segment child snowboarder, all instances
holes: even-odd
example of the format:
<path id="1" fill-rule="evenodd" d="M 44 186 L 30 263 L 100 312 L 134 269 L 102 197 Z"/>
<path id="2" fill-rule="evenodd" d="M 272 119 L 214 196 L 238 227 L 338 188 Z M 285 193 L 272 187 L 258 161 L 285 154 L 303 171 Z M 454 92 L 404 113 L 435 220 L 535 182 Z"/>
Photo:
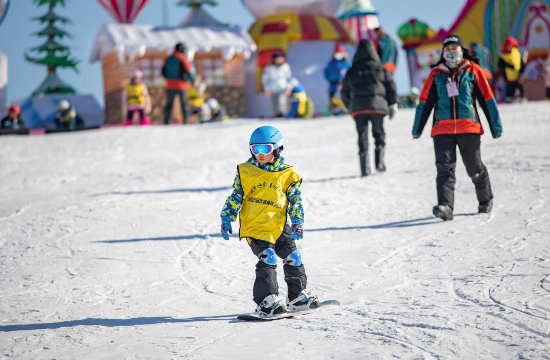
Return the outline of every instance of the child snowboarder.
<path id="1" fill-rule="evenodd" d="M 290 311 L 300 311 L 320 307 L 318 299 L 306 290 L 307 278 L 301 256 L 294 241 L 303 238 L 303 210 L 300 190 L 301 178 L 292 167 L 286 164 L 281 154 L 283 147 L 283 137 L 276 128 L 269 126 L 261 126 L 252 133 L 249 144 L 252 157 L 246 162 L 238 166 L 232 193 L 228 198 L 221 213 L 221 235 L 227 241 L 232 231 L 231 222 L 235 221 L 240 211 L 240 226 L 239 237 L 247 239 L 252 251 L 259 259 L 256 265 L 256 278 L 253 289 L 253 301 L 257 304 L 256 313 L 263 317 L 275 316 Z M 278 288 L 276 272 L 277 259 L 276 255 L 283 259 L 285 279 L 288 287 L 286 304 L 278 298 Z M 292 220 L 292 226 L 288 226 L 287 215 Z"/>
<path id="2" fill-rule="evenodd" d="M 126 119 L 124 125 L 127 126 L 132 125 L 134 115 L 135 111 L 139 114 L 141 125 L 149 125 L 149 120 L 147 116 L 151 109 L 151 99 L 148 91 L 148 87 L 143 83 L 143 74 L 141 70 L 136 70 L 131 74 L 130 84 L 126 86 L 123 91 L 123 100 L 124 108 L 123 112 L 126 113 Z"/>

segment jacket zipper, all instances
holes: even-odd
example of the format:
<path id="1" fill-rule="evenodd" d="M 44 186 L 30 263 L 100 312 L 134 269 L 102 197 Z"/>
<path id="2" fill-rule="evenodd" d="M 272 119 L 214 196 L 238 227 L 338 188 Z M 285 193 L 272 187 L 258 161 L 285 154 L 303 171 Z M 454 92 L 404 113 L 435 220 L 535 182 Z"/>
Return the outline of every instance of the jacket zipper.
<path id="1" fill-rule="evenodd" d="M 453 101 L 452 100 L 453 107 L 451 116 L 453 117 L 454 123 L 454 134 L 458 133 L 457 132 L 456 130 L 457 126 L 456 121 L 457 116 L 456 111 L 457 109 L 456 96 L 454 96 L 452 97 Z M 453 74 L 451 77 L 451 82 L 454 82 L 454 79 L 457 74 Z M 460 77 L 458 77 L 458 81 L 456 85 L 458 91 L 459 81 L 460 81 Z"/>

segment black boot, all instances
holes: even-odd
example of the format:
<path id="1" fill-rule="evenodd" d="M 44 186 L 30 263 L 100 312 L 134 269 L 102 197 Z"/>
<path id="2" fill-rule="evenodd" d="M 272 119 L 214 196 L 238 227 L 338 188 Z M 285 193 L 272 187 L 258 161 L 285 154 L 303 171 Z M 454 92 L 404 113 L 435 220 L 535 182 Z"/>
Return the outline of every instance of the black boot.
<path id="1" fill-rule="evenodd" d="M 377 146 L 375 152 L 375 160 L 376 170 L 380 172 L 382 172 L 386 171 L 386 168 L 384 162 L 384 152 L 385 150 L 383 146 Z"/>
<path id="2" fill-rule="evenodd" d="M 453 209 L 448 205 L 435 205 L 433 209 L 433 215 L 440 218 L 444 221 L 454 220 L 453 219 Z"/>
<path id="3" fill-rule="evenodd" d="M 483 203 L 479 203 L 478 209 L 479 213 L 489 213 L 492 211 L 493 203 L 492 199 L 488 201 Z"/>
<path id="4" fill-rule="evenodd" d="M 368 158 L 368 154 L 366 153 L 362 153 L 364 154 L 360 154 L 360 158 L 361 176 L 364 177 L 370 175 L 370 168 Z"/>

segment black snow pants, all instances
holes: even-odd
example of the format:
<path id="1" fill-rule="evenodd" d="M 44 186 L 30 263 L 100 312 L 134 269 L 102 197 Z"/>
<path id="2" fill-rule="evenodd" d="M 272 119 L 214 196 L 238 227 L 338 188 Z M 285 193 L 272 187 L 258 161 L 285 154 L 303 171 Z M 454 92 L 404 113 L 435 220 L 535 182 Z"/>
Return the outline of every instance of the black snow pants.
<path id="1" fill-rule="evenodd" d="M 377 148 L 385 146 L 385 133 L 384 129 L 383 124 L 384 115 L 376 114 L 359 114 L 354 117 L 358 134 L 359 155 L 363 155 L 368 153 L 368 125 L 370 121 L 372 128 L 372 132 L 375 142 L 376 149 Z"/>
<path id="2" fill-rule="evenodd" d="M 260 259 L 256 265 L 256 277 L 253 289 L 253 295 L 255 303 L 259 304 L 268 296 L 272 294 L 278 295 L 278 287 L 276 269 L 276 265 L 269 265 Z M 297 249 L 295 242 L 290 236 L 290 227 L 287 223 L 282 234 L 274 245 L 266 241 L 255 239 L 251 239 L 250 246 L 253 253 L 257 256 L 262 253 L 266 248 L 273 248 L 277 256 L 284 259 L 290 254 Z M 307 278 L 303 263 L 296 267 L 285 263 L 283 267 L 285 278 L 288 288 L 288 297 L 290 301 L 295 299 L 301 291 L 305 289 L 307 285 Z"/>
<path id="3" fill-rule="evenodd" d="M 172 113 L 173 103 L 176 95 L 179 95 L 181 106 L 184 124 L 189 124 L 190 120 L 190 107 L 188 103 L 189 101 L 187 90 L 183 89 L 166 89 L 166 93 L 167 101 L 164 111 L 164 120 L 166 125 L 168 125 Z"/>
<path id="4" fill-rule="evenodd" d="M 438 202 L 439 205 L 448 205 L 454 210 L 454 192 L 456 180 L 455 172 L 457 159 L 456 152 L 457 145 L 468 174 L 475 186 L 477 198 L 480 203 L 485 203 L 493 198 L 489 176 L 487 169 L 481 160 L 480 147 L 481 134 L 441 134 L 433 137 L 437 171 L 437 179 L 436 177 Z"/>

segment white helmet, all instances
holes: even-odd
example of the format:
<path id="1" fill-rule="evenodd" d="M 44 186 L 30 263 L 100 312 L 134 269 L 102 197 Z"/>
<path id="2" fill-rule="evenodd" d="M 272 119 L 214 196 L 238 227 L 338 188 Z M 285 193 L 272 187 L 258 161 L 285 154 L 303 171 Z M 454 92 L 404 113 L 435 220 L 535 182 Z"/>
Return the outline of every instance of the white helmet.
<path id="1" fill-rule="evenodd" d="M 66 110 L 70 108 L 70 104 L 67 100 L 63 99 L 57 105 L 57 109 L 61 111 L 64 110 Z"/>
<path id="2" fill-rule="evenodd" d="M 416 87 L 412 87 L 411 89 L 411 93 L 417 96 L 421 95 L 420 94 L 420 90 Z"/>
<path id="3" fill-rule="evenodd" d="M 215 110 L 219 109 L 219 105 L 218 101 L 214 98 L 211 98 L 206 101 L 206 102 L 209 108 L 213 110 Z"/>
<path id="4" fill-rule="evenodd" d="M 300 85 L 299 81 L 295 78 L 291 78 L 290 83 L 294 89 L 295 88 L 298 87 Z"/>

